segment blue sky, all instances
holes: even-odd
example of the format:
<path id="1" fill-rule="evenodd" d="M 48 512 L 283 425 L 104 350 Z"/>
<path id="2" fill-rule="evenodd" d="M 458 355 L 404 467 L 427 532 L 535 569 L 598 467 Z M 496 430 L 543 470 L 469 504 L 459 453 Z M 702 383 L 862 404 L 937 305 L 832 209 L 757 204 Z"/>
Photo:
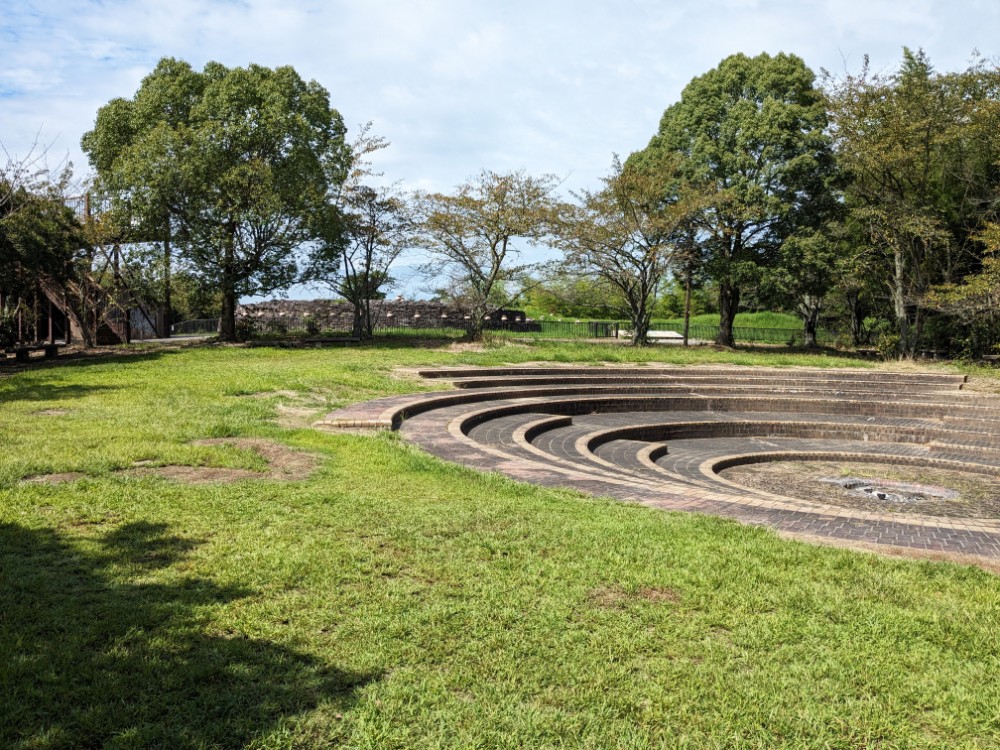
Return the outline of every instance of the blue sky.
<path id="1" fill-rule="evenodd" d="M 731 53 L 790 52 L 800 55 L 815 70 L 856 71 L 867 53 L 875 69 L 893 69 L 904 46 L 925 48 L 938 70 L 964 68 L 975 49 L 990 57 L 1000 53 L 1000 4 L 994 0 L 684 0 L 598 2 L 594 0 L 374 0 L 352 2 L 173 0 L 8 0 L 0 12 L 0 140 L 11 154 L 23 155 L 35 140 L 50 146 L 50 162 L 69 157 L 81 178 L 88 170 L 78 140 L 92 125 L 97 108 L 115 96 L 130 96 L 161 56 L 182 57 L 200 69 L 210 59 L 232 66 L 253 62 L 270 66 L 288 64 L 324 85 L 350 128 L 372 119 L 375 131 L 393 143 L 376 161 L 386 178 L 410 188 L 448 190 L 482 168 L 558 174 L 567 189 L 595 186 L 616 152 L 625 155 L 647 144 L 665 107 L 677 100 L 684 85 Z"/>

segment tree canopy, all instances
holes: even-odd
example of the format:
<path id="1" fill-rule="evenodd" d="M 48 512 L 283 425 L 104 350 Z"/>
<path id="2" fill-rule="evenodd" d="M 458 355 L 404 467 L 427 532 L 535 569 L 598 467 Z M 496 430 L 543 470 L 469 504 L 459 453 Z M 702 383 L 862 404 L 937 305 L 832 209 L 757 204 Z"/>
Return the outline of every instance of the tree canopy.
<path id="1" fill-rule="evenodd" d="M 415 198 L 415 207 L 418 220 L 416 244 L 430 254 L 434 277 L 446 284 L 451 301 L 461 307 L 467 314 L 466 327 L 471 338 L 479 337 L 485 317 L 493 311 L 511 303 L 508 286 L 528 270 L 528 265 L 516 263 L 522 249 L 517 242 L 538 242 L 548 229 L 553 205 L 551 194 L 557 182 L 552 176 L 533 177 L 521 171 L 500 173 L 484 170 L 474 178 L 460 186 L 454 194 L 422 193 Z"/>
<path id="2" fill-rule="evenodd" d="M 130 239 L 169 239 L 194 272 L 220 286 L 223 299 L 222 338 L 235 339 L 235 306 L 241 295 L 263 294 L 289 286 L 297 275 L 296 252 L 331 224 L 329 194 L 345 178 L 349 155 L 342 118 L 330 105 L 328 92 L 315 81 L 306 82 L 290 67 L 267 68 L 257 65 L 232 69 L 212 61 L 200 73 L 184 62 L 164 57 L 131 99 L 116 98 L 99 110 L 94 129 L 83 136 L 82 145 L 96 171 L 100 190 L 109 196 Z"/>
<path id="3" fill-rule="evenodd" d="M 35 297 L 45 282 L 60 283 L 71 277 L 86 245 L 83 229 L 77 217 L 64 201 L 63 193 L 70 176 L 68 169 L 56 177 L 38 163 L 38 157 L 33 153 L 21 160 L 8 156 L 5 163 L 0 164 L 0 338 L 10 343 L 12 334 L 9 325 L 18 311 L 30 312 L 28 300 Z"/>
<path id="4" fill-rule="evenodd" d="M 650 163 L 660 151 L 680 155 L 683 173 L 690 179 L 708 187 L 713 197 L 695 219 L 696 239 L 703 249 L 708 275 L 719 284 L 721 322 L 718 343 L 733 345 L 732 327 L 744 285 L 757 282 L 765 269 L 777 262 L 781 244 L 796 231 L 821 225 L 834 203 L 832 188 L 835 166 L 823 95 L 815 86 L 815 76 L 799 57 L 783 53 L 753 57 L 737 54 L 724 59 L 718 67 L 693 80 L 684 88 L 680 100 L 665 111 L 658 130 L 645 150 L 632 155 L 630 164 Z"/>
<path id="5" fill-rule="evenodd" d="M 634 344 L 646 343 L 655 302 L 665 276 L 671 267 L 680 268 L 683 264 L 691 220 L 700 206 L 700 196 L 697 190 L 681 178 L 678 155 L 670 152 L 659 152 L 640 162 L 625 167 L 616 157 L 601 190 L 580 192 L 577 204 L 563 207 L 559 243 L 565 251 L 567 266 L 581 273 L 593 275 L 615 289 L 622 304 L 620 310 L 628 318 Z"/>
<path id="6" fill-rule="evenodd" d="M 995 226 L 1000 225 L 1000 67 L 980 56 L 963 72 L 938 73 L 924 52 L 905 49 L 898 71 L 874 74 L 867 67 L 838 79 L 825 73 L 822 88 L 802 59 L 792 54 L 732 55 L 685 87 L 679 100 L 666 109 L 648 146 L 618 164 L 598 188 L 575 192 L 575 205 L 555 200 L 556 178 L 485 169 L 450 193 L 406 193 L 373 182 L 368 155 L 388 145 L 364 126 L 351 146 L 326 90 L 287 67 L 230 68 L 211 62 L 199 73 L 185 62 L 164 57 L 131 98 L 116 98 L 99 110 L 94 128 L 82 138 L 107 212 L 91 244 L 165 242 L 155 261 L 169 280 L 173 245 L 185 283 L 220 296 L 223 338 L 235 337 L 235 306 L 240 297 L 279 291 L 298 281 L 320 281 L 355 306 L 355 334 L 373 334 L 370 300 L 383 296 L 393 261 L 409 250 L 424 250 L 427 276 L 465 315 L 467 334 L 477 338 L 487 316 L 542 284 L 522 254 L 526 245 L 543 244 L 564 252 L 565 263 L 548 265 L 552 305 L 572 296 L 572 307 L 627 317 L 640 344 L 649 328 L 659 290 L 670 286 L 685 291 L 685 311 L 696 286 L 718 297 L 718 343 L 732 346 L 737 311 L 768 306 L 799 312 L 810 346 L 824 327 L 849 319 L 852 342 L 911 357 L 920 348 L 948 348 L 953 327 L 980 348 L 997 318 L 985 312 L 996 273 Z M 59 224 L 58 211 L 44 211 L 34 195 L 36 225 L 6 217 L 1 253 L 13 259 L 15 232 L 23 247 L 59 244 L 41 237 Z M 36 273 L 21 251 L 21 262 L 6 261 L 7 288 L 16 267 Z M 0 184 L 0 203 L 17 192 Z M 582 299 L 598 288 L 600 305 Z"/>
<path id="7" fill-rule="evenodd" d="M 904 49 L 902 64 L 897 71 L 888 75 L 872 74 L 866 65 L 859 74 L 828 82 L 830 109 L 839 160 L 847 175 L 846 201 L 869 265 L 875 268 L 890 301 L 899 353 L 912 355 L 920 338 L 928 307 L 923 301 L 936 284 L 954 283 L 976 269 L 983 250 L 979 232 L 986 222 L 997 219 L 997 199 L 1000 194 L 1000 71 L 980 59 L 960 73 L 936 73 L 926 53 Z"/>
<path id="8" fill-rule="evenodd" d="M 371 155 L 389 146 L 388 139 L 372 134 L 370 122 L 362 126 L 351 146 L 351 153 L 347 177 L 331 200 L 331 207 L 319 237 L 310 252 L 304 280 L 321 284 L 350 303 L 354 311 L 352 335 L 361 338 L 371 338 L 374 334 L 373 301 L 384 299 L 386 290 L 394 281 L 390 273 L 392 265 L 407 248 L 413 235 L 412 211 L 408 198 L 396 185 L 376 187 L 368 184 L 369 178 L 381 176 L 372 169 Z"/>

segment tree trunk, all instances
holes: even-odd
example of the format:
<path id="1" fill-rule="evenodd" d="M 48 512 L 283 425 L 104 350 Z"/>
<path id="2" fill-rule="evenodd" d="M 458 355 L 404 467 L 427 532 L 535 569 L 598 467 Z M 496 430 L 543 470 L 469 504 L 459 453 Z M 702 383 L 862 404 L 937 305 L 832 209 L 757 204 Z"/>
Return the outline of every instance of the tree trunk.
<path id="1" fill-rule="evenodd" d="M 352 336 L 360 339 L 363 335 L 364 312 L 362 306 L 363 304 L 360 300 L 353 302 Z"/>
<path id="2" fill-rule="evenodd" d="M 852 291 L 846 294 L 846 300 L 850 316 L 852 347 L 857 348 L 868 342 L 864 323 L 864 307 L 862 303 L 860 292 Z"/>
<path id="3" fill-rule="evenodd" d="M 898 336 L 898 354 L 900 358 L 908 357 L 913 358 L 913 346 L 906 306 L 905 279 L 905 262 L 901 248 L 895 248 L 894 258 L 895 270 L 893 281 L 892 296 Z"/>
<path id="4" fill-rule="evenodd" d="M 684 318 L 683 333 L 683 346 L 688 348 L 689 342 L 689 337 L 691 310 L 692 286 L 692 270 L 690 265 L 688 265 L 686 277 L 685 292 Z"/>
<path id="5" fill-rule="evenodd" d="M 822 307 L 822 299 L 812 295 L 804 295 L 798 307 L 800 315 L 803 321 L 804 341 L 804 346 L 808 348 L 817 348 L 817 334 L 819 317 Z"/>
<path id="6" fill-rule="evenodd" d="M 365 339 L 370 340 L 374 339 L 375 322 L 372 307 L 371 300 L 366 296 L 363 307 L 362 336 Z"/>
<path id="7" fill-rule="evenodd" d="M 740 295 L 740 290 L 727 281 L 720 283 L 719 292 L 720 324 L 716 342 L 718 346 L 735 347 L 733 331 L 734 322 L 738 310 Z"/>
<path id="8" fill-rule="evenodd" d="M 483 318 L 485 314 L 479 314 L 473 311 L 467 321 L 465 326 L 467 339 L 471 342 L 477 342 L 481 340 L 483 332 L 484 324 Z"/>
<path id="9" fill-rule="evenodd" d="M 237 301 L 234 276 L 235 250 L 234 246 L 236 228 L 235 223 L 230 222 L 227 227 L 228 235 L 225 239 L 223 270 L 221 284 L 221 290 L 223 295 L 219 334 L 220 340 L 230 342 L 237 341 L 235 316 Z"/>
<path id="10" fill-rule="evenodd" d="M 166 236 L 163 243 L 164 257 L 163 255 L 164 269 L 164 299 L 162 331 L 161 330 L 160 335 L 168 339 L 171 335 L 171 247 L 168 227 Z"/>
<path id="11" fill-rule="evenodd" d="M 634 311 L 631 322 L 633 329 L 633 334 L 631 342 L 632 346 L 644 346 L 649 344 L 648 335 L 649 331 L 651 314 L 648 308 L 643 305 L 641 309 Z"/>
<path id="12" fill-rule="evenodd" d="M 235 316 L 237 301 L 235 292 L 231 285 L 227 284 L 223 291 L 222 307 L 219 334 L 220 340 L 234 343 L 237 339 Z"/>

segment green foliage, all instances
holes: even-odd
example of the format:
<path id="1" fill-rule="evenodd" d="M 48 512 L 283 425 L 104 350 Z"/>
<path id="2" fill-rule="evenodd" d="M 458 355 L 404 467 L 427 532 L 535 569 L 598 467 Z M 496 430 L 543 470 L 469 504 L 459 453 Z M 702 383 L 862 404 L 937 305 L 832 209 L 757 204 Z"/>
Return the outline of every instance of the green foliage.
<path id="1" fill-rule="evenodd" d="M 445 282 L 440 289 L 442 297 L 467 314 L 467 334 L 472 340 L 481 337 L 484 318 L 493 311 L 514 306 L 513 292 L 515 284 L 531 271 L 531 265 L 517 262 L 523 248 L 518 243 L 536 243 L 545 235 L 552 210 L 551 193 L 557 182 L 552 175 L 533 177 L 521 171 L 500 174 L 485 169 L 474 178 L 460 186 L 454 194 L 424 193 L 416 195 L 414 208 L 417 224 L 415 244 L 427 251 L 432 260 L 423 269 L 438 282 Z"/>
<path id="2" fill-rule="evenodd" d="M 64 203 L 58 186 L 46 183 L 26 185 L 10 181 L 9 170 L 0 171 L 0 294 L 6 299 L 15 298 L 33 293 L 42 278 L 57 282 L 70 278 L 74 271 L 74 263 L 80 256 L 85 244 L 81 225 L 74 214 Z"/>
<path id="3" fill-rule="evenodd" d="M 572 272 L 597 278 L 614 291 L 619 304 L 617 316 L 627 318 L 634 344 L 646 344 L 649 325 L 660 289 L 669 270 L 685 264 L 682 259 L 692 258 L 689 223 L 693 214 L 701 206 L 699 190 L 682 175 L 679 157 L 670 151 L 648 155 L 642 163 L 624 165 L 615 156 L 611 170 L 599 191 L 582 191 L 576 195 L 577 204 L 560 206 L 557 224 L 558 243 L 566 253 L 565 265 Z"/>
<path id="4" fill-rule="evenodd" d="M 666 283 L 654 310 L 654 318 L 683 318 L 686 292 L 683 279 L 673 278 Z M 717 311 L 718 294 L 713 283 L 697 283 L 692 289 L 691 312 L 692 318 Z M 717 318 L 714 325 L 718 325 Z"/>
<path id="5" fill-rule="evenodd" d="M 967 277 L 959 284 L 942 285 L 931 291 L 926 298 L 928 306 L 945 314 L 947 323 L 958 329 L 952 332 L 959 341 L 964 354 L 973 356 L 996 353 L 1000 346 L 1000 224 L 990 222 L 974 237 L 984 245 L 981 271 Z"/>
<path id="6" fill-rule="evenodd" d="M 803 321 L 795 315 L 775 312 L 741 312 L 736 317 L 734 323 L 735 327 L 788 330 L 801 330 Z M 692 325 L 715 326 L 720 325 L 720 315 L 716 313 L 705 313 L 692 316 L 691 321 Z M 655 323 L 666 325 L 678 325 L 683 323 L 683 318 L 679 317 L 657 319 Z"/>
<path id="7" fill-rule="evenodd" d="M 539 318 L 543 316 L 559 318 L 606 320 L 617 318 L 621 304 L 616 291 L 606 282 L 599 279 L 556 273 L 540 282 L 529 280 L 527 291 L 523 292 L 524 308 L 528 317 Z"/>
<path id="8" fill-rule="evenodd" d="M 712 196 L 708 206 L 698 214 L 695 224 L 706 276 L 718 284 L 722 320 L 719 343 L 732 345 L 731 328 L 744 286 L 760 284 L 766 269 L 776 264 L 781 244 L 794 233 L 822 225 L 835 205 L 832 184 L 836 172 L 823 97 L 814 85 L 814 75 L 799 57 L 782 53 L 772 57 L 766 53 L 753 58 L 738 54 L 724 59 L 717 68 L 689 82 L 679 101 L 665 110 L 658 132 L 645 150 L 632 155 L 629 161 L 640 165 L 665 151 L 683 156 L 682 168 L 691 180 L 706 186 Z"/>
<path id="9" fill-rule="evenodd" d="M 212 61 L 199 74 L 184 62 L 164 57 L 131 99 L 115 99 L 99 110 L 94 129 L 83 136 L 82 145 L 98 174 L 100 188 L 111 198 L 121 226 L 133 227 L 130 239 L 162 239 L 169 236 L 190 271 L 221 289 L 223 300 L 223 338 L 234 338 L 234 308 L 240 296 L 265 293 L 288 286 L 296 277 L 295 252 L 330 224 L 328 193 L 345 178 L 349 152 L 340 115 L 330 107 L 328 93 L 316 82 L 304 82 L 291 67 L 228 68 Z"/>
<path id="10" fill-rule="evenodd" d="M 385 299 L 386 289 L 395 282 L 390 273 L 392 265 L 411 243 L 414 232 L 414 222 L 410 204 L 405 195 L 395 186 L 372 187 L 364 181 L 376 175 L 371 164 L 371 155 L 390 146 L 387 139 L 370 134 L 371 122 L 363 125 L 351 146 L 351 155 L 346 179 L 331 199 L 331 208 L 321 225 L 322 230 L 310 253 L 303 280 L 322 284 L 353 305 L 354 315 L 352 335 L 370 339 L 374 334 L 374 319 L 371 301 Z"/>
<path id="11" fill-rule="evenodd" d="M 865 65 L 860 74 L 827 83 L 839 159 L 848 175 L 847 202 L 852 220 L 866 240 L 864 261 L 891 304 L 899 355 L 912 355 L 918 346 L 929 308 L 925 296 L 938 284 L 956 283 L 962 276 L 975 271 L 982 249 L 976 234 L 986 221 L 997 220 L 997 196 L 1000 184 L 1000 68 L 982 58 L 958 73 L 936 73 L 925 52 L 905 50 L 900 69 L 888 75 L 872 74 Z"/>

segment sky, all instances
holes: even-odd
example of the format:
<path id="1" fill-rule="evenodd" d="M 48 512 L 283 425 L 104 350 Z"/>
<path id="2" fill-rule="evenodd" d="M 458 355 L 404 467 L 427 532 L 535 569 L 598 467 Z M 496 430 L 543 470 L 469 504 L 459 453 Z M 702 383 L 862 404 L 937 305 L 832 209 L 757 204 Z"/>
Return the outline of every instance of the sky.
<path id="1" fill-rule="evenodd" d="M 893 70 L 905 47 L 925 49 L 937 70 L 963 69 L 977 50 L 990 58 L 1000 54 L 1000 1 L 988 0 L 622 0 L 370 0 L 315 2 L 300 0 L 8 0 L 0 8 L 0 143 L 14 158 L 23 157 L 35 143 L 47 148 L 48 162 L 71 161 L 80 180 L 90 171 L 78 141 L 93 125 L 97 109 L 114 97 L 130 97 L 162 56 L 182 58 L 199 70 L 210 60 L 228 65 L 291 65 L 304 77 L 322 83 L 352 133 L 365 121 L 392 143 L 375 160 L 386 181 L 399 181 L 404 188 L 447 191 L 483 169 L 557 174 L 565 191 L 596 186 L 616 153 L 624 156 L 647 145 L 665 108 L 678 99 L 684 86 L 734 52 L 799 54 L 814 71 L 857 72 L 867 54 L 874 70 Z"/>

